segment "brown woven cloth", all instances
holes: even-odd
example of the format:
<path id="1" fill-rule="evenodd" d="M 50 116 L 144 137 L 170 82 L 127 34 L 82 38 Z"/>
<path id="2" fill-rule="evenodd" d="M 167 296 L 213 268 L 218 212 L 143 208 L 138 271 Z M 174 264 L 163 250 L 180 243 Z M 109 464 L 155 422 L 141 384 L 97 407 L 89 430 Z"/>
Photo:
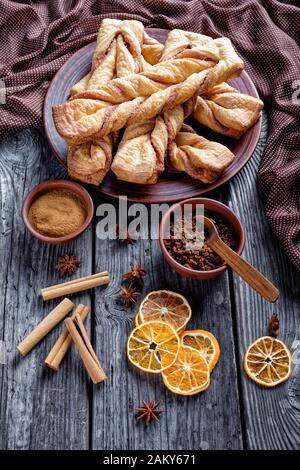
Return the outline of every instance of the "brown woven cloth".
<path id="1" fill-rule="evenodd" d="M 269 135 L 266 148 L 261 162 L 258 178 L 259 186 L 265 198 L 266 215 L 284 250 L 296 267 L 300 270 L 300 166 L 299 162 L 300 144 L 300 94 L 296 88 L 300 88 L 300 53 L 296 41 L 300 39 L 300 14 L 297 6 L 298 0 L 282 2 L 275 0 L 124 0 L 70 0 L 27 2 L 0 0 L 0 81 L 1 102 L 3 103 L 4 85 L 6 89 L 6 103 L 0 105 L 0 138 L 8 136 L 18 129 L 42 124 L 41 116 L 44 96 L 51 79 L 68 57 L 81 47 L 94 40 L 102 18 L 109 17 L 124 19 L 128 18 L 142 21 L 146 27 L 180 28 L 215 36 L 229 36 L 244 60 L 248 70 L 269 112 Z"/>

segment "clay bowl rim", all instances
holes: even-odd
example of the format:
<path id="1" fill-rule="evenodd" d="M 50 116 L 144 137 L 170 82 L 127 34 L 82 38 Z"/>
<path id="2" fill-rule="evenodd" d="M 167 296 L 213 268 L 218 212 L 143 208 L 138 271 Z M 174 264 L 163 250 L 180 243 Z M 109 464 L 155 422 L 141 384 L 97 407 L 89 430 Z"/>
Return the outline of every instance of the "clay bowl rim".
<path id="1" fill-rule="evenodd" d="M 23 221 L 27 229 L 33 236 L 42 241 L 51 244 L 62 244 L 73 241 L 87 229 L 92 220 L 94 212 L 94 206 L 93 201 L 88 191 L 79 184 L 75 182 L 61 179 L 56 179 L 43 182 L 36 186 L 28 193 L 23 202 L 22 209 L 22 215 Z M 34 229 L 29 220 L 28 213 L 33 202 L 42 194 L 53 189 L 64 189 L 74 193 L 83 199 L 87 212 L 87 216 L 85 221 L 81 227 L 75 231 L 67 235 L 60 237 L 52 237 L 43 235 Z"/>
<path id="2" fill-rule="evenodd" d="M 243 251 L 245 243 L 245 230 L 243 224 L 235 213 L 226 205 L 216 200 L 208 198 L 195 197 L 195 198 L 184 199 L 172 205 L 163 216 L 160 222 L 159 229 L 159 241 L 161 250 L 166 260 L 171 262 L 170 265 L 179 273 L 184 276 L 202 279 L 209 274 L 211 279 L 225 272 L 229 267 L 226 263 L 222 266 L 218 268 L 206 271 L 202 270 L 195 270 L 184 266 L 177 262 L 170 254 L 166 248 L 163 241 L 164 239 L 163 235 L 166 222 L 167 219 L 176 207 L 186 204 L 203 204 L 205 208 L 223 215 L 233 228 L 235 233 L 239 238 L 238 248 L 234 251 L 240 255 Z M 229 212 L 235 221 L 235 226 L 226 216 Z M 212 208 L 206 206 L 207 204 L 215 207 Z"/>

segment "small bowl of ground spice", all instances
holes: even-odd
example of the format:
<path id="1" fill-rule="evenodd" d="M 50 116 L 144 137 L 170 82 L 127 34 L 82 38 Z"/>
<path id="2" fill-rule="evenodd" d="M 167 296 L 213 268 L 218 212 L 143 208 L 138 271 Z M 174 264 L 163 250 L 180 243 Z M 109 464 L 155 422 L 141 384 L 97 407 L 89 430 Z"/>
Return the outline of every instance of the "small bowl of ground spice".
<path id="1" fill-rule="evenodd" d="M 225 205 L 217 201 L 206 198 L 193 198 L 185 200 L 173 205 L 164 215 L 161 221 L 159 231 L 159 239 L 162 252 L 166 260 L 171 267 L 180 274 L 192 278 L 202 280 L 213 278 L 225 272 L 228 267 L 224 262 L 209 246 L 205 244 L 205 229 L 201 233 L 201 237 L 196 237 L 198 228 L 196 208 L 204 206 L 204 215 L 210 218 L 214 223 L 222 240 L 235 251 L 240 255 L 243 251 L 245 240 L 245 235 L 243 226 L 237 216 Z M 196 246 L 195 242 L 200 240 L 202 242 Z M 190 212 L 186 212 L 186 208 L 191 208 Z M 178 230 L 178 221 L 180 224 L 180 230 Z"/>
<path id="2" fill-rule="evenodd" d="M 31 191 L 24 200 L 22 211 L 23 220 L 30 233 L 40 240 L 52 244 L 63 244 L 74 240 L 85 231 L 91 222 L 94 211 L 94 207 L 93 202 L 88 192 L 80 185 L 74 182 L 63 180 L 52 180 L 40 184 Z"/>

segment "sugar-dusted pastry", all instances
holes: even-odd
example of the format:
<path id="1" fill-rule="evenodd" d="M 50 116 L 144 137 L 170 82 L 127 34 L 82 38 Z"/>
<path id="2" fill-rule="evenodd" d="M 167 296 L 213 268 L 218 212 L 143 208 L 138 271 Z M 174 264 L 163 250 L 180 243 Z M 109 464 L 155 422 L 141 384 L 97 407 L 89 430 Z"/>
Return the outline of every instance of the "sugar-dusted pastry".
<path id="1" fill-rule="evenodd" d="M 145 61 L 142 55 L 141 49 L 144 39 L 144 28 L 141 22 L 133 20 L 118 20 L 109 18 L 103 20 L 98 33 L 96 49 L 93 55 L 92 64 L 92 71 L 87 74 L 76 84 L 71 88 L 70 93 L 71 96 L 88 91 L 95 90 L 99 86 L 114 78 L 128 75 L 134 73 L 138 73 L 144 70 L 145 66 Z"/>
<path id="2" fill-rule="evenodd" d="M 97 45 L 93 57 L 91 72 L 81 79 L 70 91 L 71 95 L 82 92 L 94 90 L 99 85 L 109 81 L 115 77 L 126 76 L 143 70 L 145 61 L 141 54 L 141 47 L 144 37 L 144 29 L 142 23 L 137 21 L 125 20 L 125 21 L 110 19 L 106 19 L 102 21 L 98 34 Z M 68 149 L 68 155 L 67 159 L 69 176 L 74 179 L 96 185 L 100 184 L 108 171 L 112 160 L 113 142 L 114 140 L 111 134 L 99 139 L 94 137 L 93 140 L 77 145 L 70 145 Z M 79 104 L 74 111 L 78 114 L 87 112 L 86 104 L 89 110 L 93 110 L 93 104 L 89 103 L 89 100 L 78 100 Z M 102 106 L 107 106 L 104 102 Z"/>
<path id="3" fill-rule="evenodd" d="M 161 112 L 171 109 L 176 106 L 183 103 L 196 94 L 204 93 L 215 84 L 219 83 L 232 77 L 238 76 L 244 68 L 244 63 L 238 56 L 233 48 L 230 40 L 226 38 L 214 39 L 214 44 L 218 46 L 219 61 L 214 66 L 197 73 L 193 73 L 185 80 L 177 85 L 171 86 L 150 96 L 135 110 L 134 114 L 129 117 L 128 124 L 132 124 L 140 121 L 144 116 L 151 118 Z M 169 62 L 163 62 L 156 65 L 162 65 Z M 184 53 L 188 55 L 188 48 Z M 197 60 L 195 59 L 184 59 L 186 60 Z M 174 59 L 179 61 L 183 59 Z M 191 53 L 194 54 L 193 48 Z"/>
<path id="4" fill-rule="evenodd" d="M 219 48 L 216 43 L 215 40 L 208 36 L 197 33 L 190 32 L 178 29 L 175 29 L 169 32 L 168 37 L 159 59 L 160 62 L 177 58 L 192 58 L 206 60 L 211 60 L 215 62 L 219 60 Z"/>
<path id="5" fill-rule="evenodd" d="M 110 166 L 112 159 L 112 149 L 113 147 L 112 136 L 106 136 L 98 141 L 85 143 L 78 146 L 70 146 L 68 152 L 68 173 L 71 178 L 91 184 L 95 185 L 99 185 L 110 168 Z"/>
<path id="6" fill-rule="evenodd" d="M 118 150 L 111 167 L 118 179 L 124 180 L 130 182 L 144 184 L 153 184 L 157 182 L 157 178 L 164 168 L 164 157 L 168 141 L 168 136 L 166 128 L 162 118 L 158 118 L 147 121 L 140 125 L 128 126 L 125 131 L 121 142 L 120 142 Z"/>
<path id="7" fill-rule="evenodd" d="M 183 104 L 176 106 L 170 110 L 163 113 L 159 116 L 150 120 L 138 122 L 127 127 L 114 159 L 112 166 L 112 170 L 116 175 L 118 179 L 141 184 L 155 184 L 160 174 L 164 169 L 164 165 L 165 153 L 167 149 L 167 144 L 172 142 L 182 126 L 185 118 L 192 113 L 194 107 L 195 99 L 194 97 Z M 179 54 L 194 55 L 194 47 L 204 44 L 208 41 L 214 41 L 210 38 L 191 34 L 191 37 L 186 33 L 180 30 L 175 30 L 169 33 L 167 40 L 163 48 L 160 48 L 160 60 L 171 60 Z"/>
<path id="8" fill-rule="evenodd" d="M 161 44 L 145 32 L 144 35 L 144 41 L 142 49 L 142 54 L 146 61 L 153 65 L 159 62 L 170 60 L 170 59 L 187 57 L 191 58 L 206 59 L 210 58 L 215 61 L 218 59 L 218 48 L 215 46 L 214 41 L 211 37 L 178 29 L 175 29 L 169 32 L 165 45 Z"/>
<path id="9" fill-rule="evenodd" d="M 150 36 L 145 32 L 144 33 L 144 39 L 142 49 L 142 54 L 147 63 L 154 65 L 158 63 L 159 62 L 164 45 L 159 42 L 155 39 Z"/>
<path id="10" fill-rule="evenodd" d="M 80 93 L 86 91 L 90 77 L 91 77 L 91 72 L 89 72 L 78 82 L 74 85 L 72 87 L 70 90 L 70 96 L 72 96 L 78 93 Z"/>
<path id="11" fill-rule="evenodd" d="M 113 80 L 106 86 L 104 85 L 101 93 L 87 95 L 83 98 L 78 98 L 53 108 L 54 122 L 59 133 L 68 143 L 77 144 L 85 142 L 93 138 L 98 138 L 114 131 L 118 130 L 126 124 L 130 125 L 151 119 L 161 113 L 185 102 L 197 93 L 204 93 L 213 85 L 221 82 L 239 74 L 243 68 L 243 62 L 236 54 L 229 39 L 221 38 L 213 41 L 218 48 L 219 60 L 214 65 L 212 60 L 206 60 L 190 58 L 174 59 L 159 63 L 152 67 L 152 71 L 144 72 L 140 74 L 133 74 L 126 78 Z M 123 101 L 116 106 L 105 106 L 106 100 L 111 100 L 111 103 Z M 90 109 L 84 109 L 87 96 L 90 96 L 89 101 Z M 110 125 L 105 124 L 110 120 Z M 127 120 L 124 113 L 127 112 Z M 138 100 L 133 104 L 134 100 Z"/>
<path id="12" fill-rule="evenodd" d="M 193 113 L 193 117 L 202 124 L 208 127 L 218 133 L 226 135 L 231 137 L 238 138 L 257 122 L 260 116 L 263 106 L 263 102 L 259 99 L 241 93 L 226 83 L 222 83 L 215 86 L 206 93 L 205 97 L 198 97 L 196 103 L 195 109 Z"/>
<path id="13" fill-rule="evenodd" d="M 234 159 L 234 154 L 226 147 L 219 143 L 210 141 L 201 136 L 197 135 L 191 127 L 184 125 L 181 130 L 177 135 L 174 141 L 170 144 L 169 151 L 169 159 L 172 166 L 177 170 L 185 172 L 192 177 L 206 184 L 211 184 L 221 175 Z"/>
<path id="14" fill-rule="evenodd" d="M 111 167 L 118 179 L 139 184 L 155 184 L 159 176 L 163 171 L 165 167 L 164 162 L 168 144 L 173 141 L 182 126 L 185 117 L 192 112 L 195 104 L 193 99 L 183 105 L 178 106 L 166 112 L 159 116 L 148 121 L 126 127 L 124 134 L 119 146 Z"/>

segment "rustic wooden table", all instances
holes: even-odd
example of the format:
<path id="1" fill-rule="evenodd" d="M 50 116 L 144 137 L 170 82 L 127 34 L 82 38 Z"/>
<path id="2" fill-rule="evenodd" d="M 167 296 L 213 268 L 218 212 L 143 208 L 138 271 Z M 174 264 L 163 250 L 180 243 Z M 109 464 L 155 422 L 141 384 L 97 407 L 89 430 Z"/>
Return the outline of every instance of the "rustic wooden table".
<path id="1" fill-rule="evenodd" d="M 218 449 L 295 449 L 300 447 L 300 354 L 299 275 L 282 252 L 265 219 L 255 183 L 257 170 L 267 135 L 267 120 L 265 115 L 261 137 L 254 156 L 245 168 L 228 184 L 211 196 L 228 204 L 244 222 L 247 236 L 244 256 L 278 286 L 281 294 L 276 306 L 268 304 L 231 272 L 209 282 L 198 282 L 180 277 L 166 266 L 156 241 L 139 241 L 133 245 L 121 245 L 116 241 L 99 241 L 95 234 L 97 219 L 89 230 L 69 247 L 82 261 L 79 276 L 106 269 L 111 272 L 113 280 L 109 286 L 73 298 L 91 305 L 93 313 L 89 326 L 96 351 L 108 376 L 108 381 L 92 387 L 75 349 L 70 353 L 57 373 L 44 367 L 44 358 L 57 336 L 56 329 L 24 359 L 17 354 L 16 345 L 58 301 L 42 302 L 38 288 L 58 282 L 54 268 L 58 255 L 65 253 L 66 247 L 46 246 L 30 236 L 24 227 L 21 217 L 21 206 L 24 196 L 41 181 L 65 176 L 64 172 L 51 153 L 41 130 L 25 130 L 0 144 L 1 193 L 0 288 L 0 363 L 0 393 L 1 419 L 0 448 L 5 449 Z M 163 386 L 160 377 L 140 373 L 127 364 L 125 352 L 126 339 L 132 327 L 136 308 L 127 309 L 117 300 L 123 271 L 128 270 L 133 261 L 139 261 L 149 272 L 143 292 L 164 288 L 178 291 L 187 297 L 193 308 L 192 327 L 207 329 L 213 332 L 220 342 L 221 358 L 212 376 L 210 388 L 204 393 L 188 398 L 173 395 Z M 273 390 L 262 389 L 247 379 L 243 369 L 243 355 L 250 342 L 267 332 L 267 322 L 274 310 L 280 315 L 281 337 L 292 350 L 294 359 L 293 374 L 290 381 Z M 164 411 L 159 425 L 146 428 L 135 420 L 134 408 L 143 400 L 159 400 Z M 103 196 L 94 194 L 96 204 L 105 201 Z"/>

